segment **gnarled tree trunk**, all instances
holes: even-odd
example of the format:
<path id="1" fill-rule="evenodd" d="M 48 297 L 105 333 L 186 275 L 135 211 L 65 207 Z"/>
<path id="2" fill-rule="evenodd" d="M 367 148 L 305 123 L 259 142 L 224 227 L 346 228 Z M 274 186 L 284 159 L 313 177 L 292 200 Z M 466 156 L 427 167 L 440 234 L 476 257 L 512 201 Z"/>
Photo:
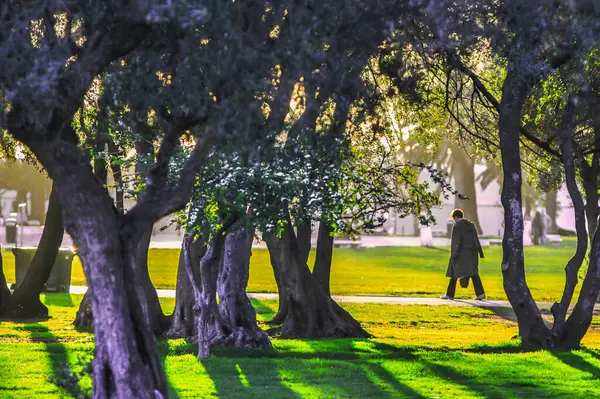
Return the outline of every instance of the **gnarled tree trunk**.
<path id="1" fill-rule="evenodd" d="M 210 354 L 210 349 L 217 347 L 243 347 L 262 348 L 271 346 L 268 336 L 256 325 L 256 314 L 245 292 L 248 279 L 250 253 L 252 238 L 248 236 L 246 228 L 242 226 L 224 236 L 222 232 L 217 234 L 212 243 L 208 245 L 205 255 L 201 259 L 198 267 L 191 263 L 190 251 L 191 237 L 185 237 L 184 242 L 185 266 L 194 290 L 198 343 L 199 347 L 198 358 L 207 358 Z M 219 305 L 216 298 L 219 293 Z"/>
<path id="2" fill-rule="evenodd" d="M 6 311 L 6 315 L 11 318 L 44 317 L 48 315 L 48 309 L 40 300 L 40 295 L 49 277 L 63 238 L 64 232 L 61 207 L 56 190 L 53 188 L 50 195 L 49 205 L 46 218 L 46 223 L 37 249 L 23 280 L 15 290 L 10 301 L 10 305 Z"/>
<path id="3" fill-rule="evenodd" d="M 581 341 L 588 329 L 592 321 L 594 306 L 600 290 L 600 234 L 595 233 L 591 246 L 590 261 L 587 273 L 582 285 L 578 300 L 564 326 L 560 341 L 561 346 L 572 348 L 578 347 Z"/>
<path id="4" fill-rule="evenodd" d="M 270 253 L 270 260 L 274 273 L 275 280 L 278 287 L 278 310 L 273 319 L 268 322 L 270 324 L 281 324 L 287 316 L 290 302 L 290 297 L 283 288 L 279 271 L 282 268 L 276 265 L 277 257 Z M 311 248 L 312 226 L 308 223 L 297 226 L 297 239 L 298 243 L 300 260 L 307 264 Z"/>
<path id="5" fill-rule="evenodd" d="M 171 338 L 181 338 L 192 339 L 196 337 L 196 323 L 194 313 L 194 303 L 195 305 L 194 291 L 185 266 L 185 261 L 184 248 L 182 244 L 182 249 L 180 253 L 177 278 L 176 291 L 176 300 L 174 310 L 170 317 L 170 327 L 166 335 Z M 203 238 L 198 238 L 190 244 L 190 261 L 192 265 L 199 265 L 200 261 L 206 252 L 206 246 Z"/>
<path id="6" fill-rule="evenodd" d="M 150 278 L 148 264 L 148 254 L 152 233 L 152 228 L 151 226 L 140 234 L 140 239 L 135 248 L 135 265 L 137 269 L 137 275 L 140 280 L 140 289 L 145 298 L 143 302 L 144 306 L 143 311 L 152 330 L 158 335 L 162 334 L 168 327 L 168 319 L 162 310 L 157 292 Z"/>
<path id="7" fill-rule="evenodd" d="M 521 164 L 519 142 L 522 107 L 528 91 L 528 86 L 520 79 L 525 79 L 516 65 L 509 64 L 507 75 L 503 85 L 499 114 L 499 127 L 502 161 L 504 175 L 501 199 L 504 210 L 505 233 L 503 239 L 503 250 L 502 269 L 505 291 L 517 318 L 521 338 L 524 345 L 538 347 L 547 347 L 552 346 L 553 337 L 546 325 L 526 283 L 524 266 L 522 196 L 521 192 L 522 182 Z"/>
<path id="8" fill-rule="evenodd" d="M 563 163 L 568 191 L 574 206 L 577 237 L 577 248 L 574 256 L 570 259 L 565 268 L 566 280 L 563 294 L 560 302 L 553 304 L 551 309 L 554 316 L 554 324 L 552 330 L 553 334 L 556 338 L 555 345 L 560 346 L 569 346 L 573 344 L 571 341 L 572 335 L 569 331 L 564 329 L 566 314 L 574 293 L 578 280 L 578 272 L 585 258 L 587 252 L 588 234 L 586 228 L 586 221 L 585 208 L 582 196 L 577 185 L 573 143 L 572 139 L 574 111 L 574 104 L 571 98 L 567 104 L 563 113 L 562 124 L 559 134 L 559 140 L 561 151 L 561 159 Z M 579 342 L 575 344 L 578 346 Z"/>
<path id="9" fill-rule="evenodd" d="M 192 237 L 188 237 L 184 238 L 184 252 L 186 269 L 194 291 L 195 304 L 194 307 L 195 318 L 197 327 L 198 355 L 199 359 L 208 357 L 210 354 L 210 349 L 214 343 L 219 337 L 223 336 L 225 332 L 221 330 L 223 323 L 221 322 L 216 301 L 216 289 L 219 264 L 222 254 L 222 250 L 224 242 L 224 237 L 220 232 L 215 238 L 213 242 L 208 245 L 205 255 L 201 259 L 198 267 L 191 264 L 190 247 Z"/>
<path id="10" fill-rule="evenodd" d="M 326 292 L 311 273 L 306 263 L 301 261 L 300 255 L 293 229 L 288 224 L 281 238 L 269 233 L 264 233 L 263 237 L 268 245 L 271 256 L 275 258 L 273 265 L 279 268 L 278 272 L 281 277 L 282 288 L 290 299 L 290 303 L 287 316 L 280 327 L 271 330 L 272 333 L 278 333 L 281 337 L 298 338 L 369 337 L 369 334 L 360 325 L 357 321 L 338 305 Z"/>
<path id="11" fill-rule="evenodd" d="M 140 285 L 135 266 L 135 250 L 140 231 L 147 227 L 134 225 L 132 220 L 119 214 L 107 192 L 94 176 L 88 160 L 80 153 L 75 144 L 59 140 L 48 143 L 40 143 L 32 141 L 28 144 L 48 171 L 58 193 L 63 210 L 63 221 L 67 230 L 73 238 L 83 265 L 89 287 L 89 298 L 94 315 L 94 325 L 96 349 L 93 370 L 94 398 L 151 398 L 167 396 L 166 378 L 159 358 L 154 335 L 145 319 L 136 287 Z M 70 124 L 60 125 L 70 129 Z"/>
<path id="12" fill-rule="evenodd" d="M 149 245 L 151 237 L 151 228 L 136 234 L 136 238 L 131 238 L 129 244 L 131 243 L 134 262 L 137 270 L 137 276 L 139 284 L 136 288 L 143 297 L 140 301 L 144 317 L 147 323 L 156 335 L 161 335 L 168 327 L 169 320 L 164 314 L 156 290 L 153 285 L 150 278 L 147 263 Z M 89 296 L 87 292 L 80 305 L 73 324 L 79 329 L 88 329 L 93 328 L 93 324 L 94 316 Z"/>
<path id="13" fill-rule="evenodd" d="M 218 308 L 223 322 L 230 332 L 219 345 L 240 348 L 266 348 L 271 346 L 268 336 L 257 324 L 256 313 L 246 292 L 249 278 L 249 268 L 253 237 L 253 233 L 249 234 L 246 226 L 242 226 L 227 234 L 225 238 L 223 255 L 220 265 L 217 283 L 217 291 L 219 298 Z"/>

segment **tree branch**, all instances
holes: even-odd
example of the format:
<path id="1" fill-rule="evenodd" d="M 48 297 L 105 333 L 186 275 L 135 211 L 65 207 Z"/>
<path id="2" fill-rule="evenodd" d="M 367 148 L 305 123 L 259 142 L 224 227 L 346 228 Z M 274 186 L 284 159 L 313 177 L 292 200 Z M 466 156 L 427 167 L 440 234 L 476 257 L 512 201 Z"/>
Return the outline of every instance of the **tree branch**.
<path id="1" fill-rule="evenodd" d="M 471 79 L 476 89 L 480 91 L 489 102 L 493 105 L 498 113 L 500 110 L 500 103 L 488 89 L 478 76 L 466 66 L 463 62 L 459 60 L 457 56 L 448 52 L 447 55 L 448 61 L 450 65 L 463 73 Z M 546 142 L 540 139 L 526 129 L 525 127 L 521 126 L 520 129 L 520 133 L 528 140 L 550 154 L 559 158 L 561 157 L 561 154 L 550 146 L 550 142 Z"/>

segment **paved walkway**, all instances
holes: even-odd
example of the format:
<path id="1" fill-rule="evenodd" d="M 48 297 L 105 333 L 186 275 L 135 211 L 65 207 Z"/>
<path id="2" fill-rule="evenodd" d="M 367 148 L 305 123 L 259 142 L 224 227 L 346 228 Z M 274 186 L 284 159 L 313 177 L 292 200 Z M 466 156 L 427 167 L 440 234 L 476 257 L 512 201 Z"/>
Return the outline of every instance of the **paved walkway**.
<path id="1" fill-rule="evenodd" d="M 365 235 L 360 238 L 360 246 L 366 248 L 392 246 L 420 246 L 420 238 L 411 236 L 393 236 Z M 156 233 L 152 238 L 150 248 L 181 248 L 182 238 L 180 234 L 170 232 Z M 43 227 L 39 226 L 26 226 L 18 230 L 17 239 L 18 246 L 37 246 L 42 234 Z M 442 237 L 433 237 L 433 245 L 437 247 L 446 247 L 450 245 L 450 239 Z M 5 227 L 0 225 L 0 244 L 5 247 L 11 247 L 15 244 L 6 244 Z M 72 246 L 72 240 L 66 233 L 61 246 L 69 247 Z M 263 241 L 255 241 L 253 247 L 256 248 L 267 248 Z M 489 245 L 489 240 L 482 238 L 481 243 L 485 246 Z M 316 245 L 316 235 L 312 240 L 313 247 Z"/>
<path id="2" fill-rule="evenodd" d="M 374 303 L 400 305 L 419 305 L 442 306 L 466 306 L 490 308 L 511 308 L 509 301 L 498 301 L 486 300 L 482 301 L 458 299 L 456 300 L 444 300 L 437 298 L 411 297 L 381 296 L 340 296 L 334 295 L 333 298 L 339 303 Z M 278 300 L 278 295 L 274 293 L 248 293 L 249 298 L 260 300 Z M 175 290 L 161 289 L 157 289 L 158 296 L 165 298 L 175 298 Z M 70 294 L 83 294 L 87 291 L 87 287 L 83 286 L 70 286 Z M 550 308 L 553 303 L 543 302 L 538 303 L 539 308 Z"/>

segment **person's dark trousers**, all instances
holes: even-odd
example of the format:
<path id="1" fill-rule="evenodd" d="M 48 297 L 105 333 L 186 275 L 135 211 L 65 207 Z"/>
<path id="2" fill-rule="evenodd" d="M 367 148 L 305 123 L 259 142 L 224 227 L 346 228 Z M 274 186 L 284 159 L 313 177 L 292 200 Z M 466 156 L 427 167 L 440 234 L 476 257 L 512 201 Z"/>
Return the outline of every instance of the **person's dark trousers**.
<path id="1" fill-rule="evenodd" d="M 478 296 L 484 294 L 484 290 L 482 284 L 481 278 L 477 275 L 478 276 L 469 277 L 467 277 L 473 279 L 473 284 L 475 291 L 475 295 Z M 449 284 L 447 290 L 446 295 L 450 297 L 454 298 L 456 290 L 457 279 L 455 278 L 450 278 Z"/>

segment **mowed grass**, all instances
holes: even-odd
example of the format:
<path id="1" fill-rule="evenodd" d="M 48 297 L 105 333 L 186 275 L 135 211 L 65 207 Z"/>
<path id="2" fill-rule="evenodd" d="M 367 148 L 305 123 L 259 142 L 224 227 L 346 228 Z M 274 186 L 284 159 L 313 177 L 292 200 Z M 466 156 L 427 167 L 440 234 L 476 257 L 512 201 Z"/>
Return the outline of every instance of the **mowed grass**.
<path id="1" fill-rule="evenodd" d="M 546 351 L 524 352 L 518 348 L 518 341 L 511 338 L 517 334 L 517 328 L 508 309 L 494 310 L 470 307 L 399 306 L 378 304 L 344 304 L 346 308 L 376 337 L 370 339 L 290 340 L 273 339 L 273 350 L 217 350 L 210 359 L 199 362 L 195 357 L 196 347 L 181 340 L 160 340 L 159 347 L 173 398 L 382 398 L 403 397 L 426 398 L 587 398 L 600 397 L 600 326 L 593 324 L 584 342 L 585 348 L 577 351 L 559 352 Z M 24 323 L 0 322 L 0 398 L 45 398 L 84 397 L 90 393 L 89 365 L 93 355 L 93 334 L 75 331 L 70 325 L 81 297 L 65 294 L 46 294 L 43 301 L 49 306 L 51 318 L 47 321 Z M 272 317 L 277 304 L 271 301 L 254 302 L 260 320 Z M 163 300 L 165 311 L 170 312 L 174 300 Z"/>
<path id="2" fill-rule="evenodd" d="M 335 249 L 331 282 L 332 293 L 338 295 L 382 295 L 434 297 L 442 295 L 445 291 L 448 281 L 445 275 L 449 254 L 448 248 L 400 247 L 381 247 L 361 249 Z M 559 300 L 564 284 L 564 266 L 575 250 L 575 241 L 567 238 L 560 246 L 548 246 L 526 247 L 525 252 L 525 261 L 528 284 L 536 300 L 549 302 Z M 175 289 L 179 249 L 151 249 L 149 255 L 149 266 L 151 278 L 157 288 Z M 485 247 L 486 258 L 480 262 L 480 273 L 489 299 L 506 300 L 502 284 L 501 264 L 502 254 L 501 247 Z M 251 262 L 248 292 L 277 292 L 268 252 L 263 249 L 254 249 Z M 14 282 L 14 256 L 6 249 L 3 253 L 4 261 L 4 269 L 9 282 Z M 75 258 L 72 275 L 72 285 L 86 285 L 85 278 L 79 259 Z M 471 286 L 466 290 L 458 287 L 457 298 L 473 298 L 473 290 Z M 314 261 L 314 251 L 312 251 L 309 264 Z"/>

